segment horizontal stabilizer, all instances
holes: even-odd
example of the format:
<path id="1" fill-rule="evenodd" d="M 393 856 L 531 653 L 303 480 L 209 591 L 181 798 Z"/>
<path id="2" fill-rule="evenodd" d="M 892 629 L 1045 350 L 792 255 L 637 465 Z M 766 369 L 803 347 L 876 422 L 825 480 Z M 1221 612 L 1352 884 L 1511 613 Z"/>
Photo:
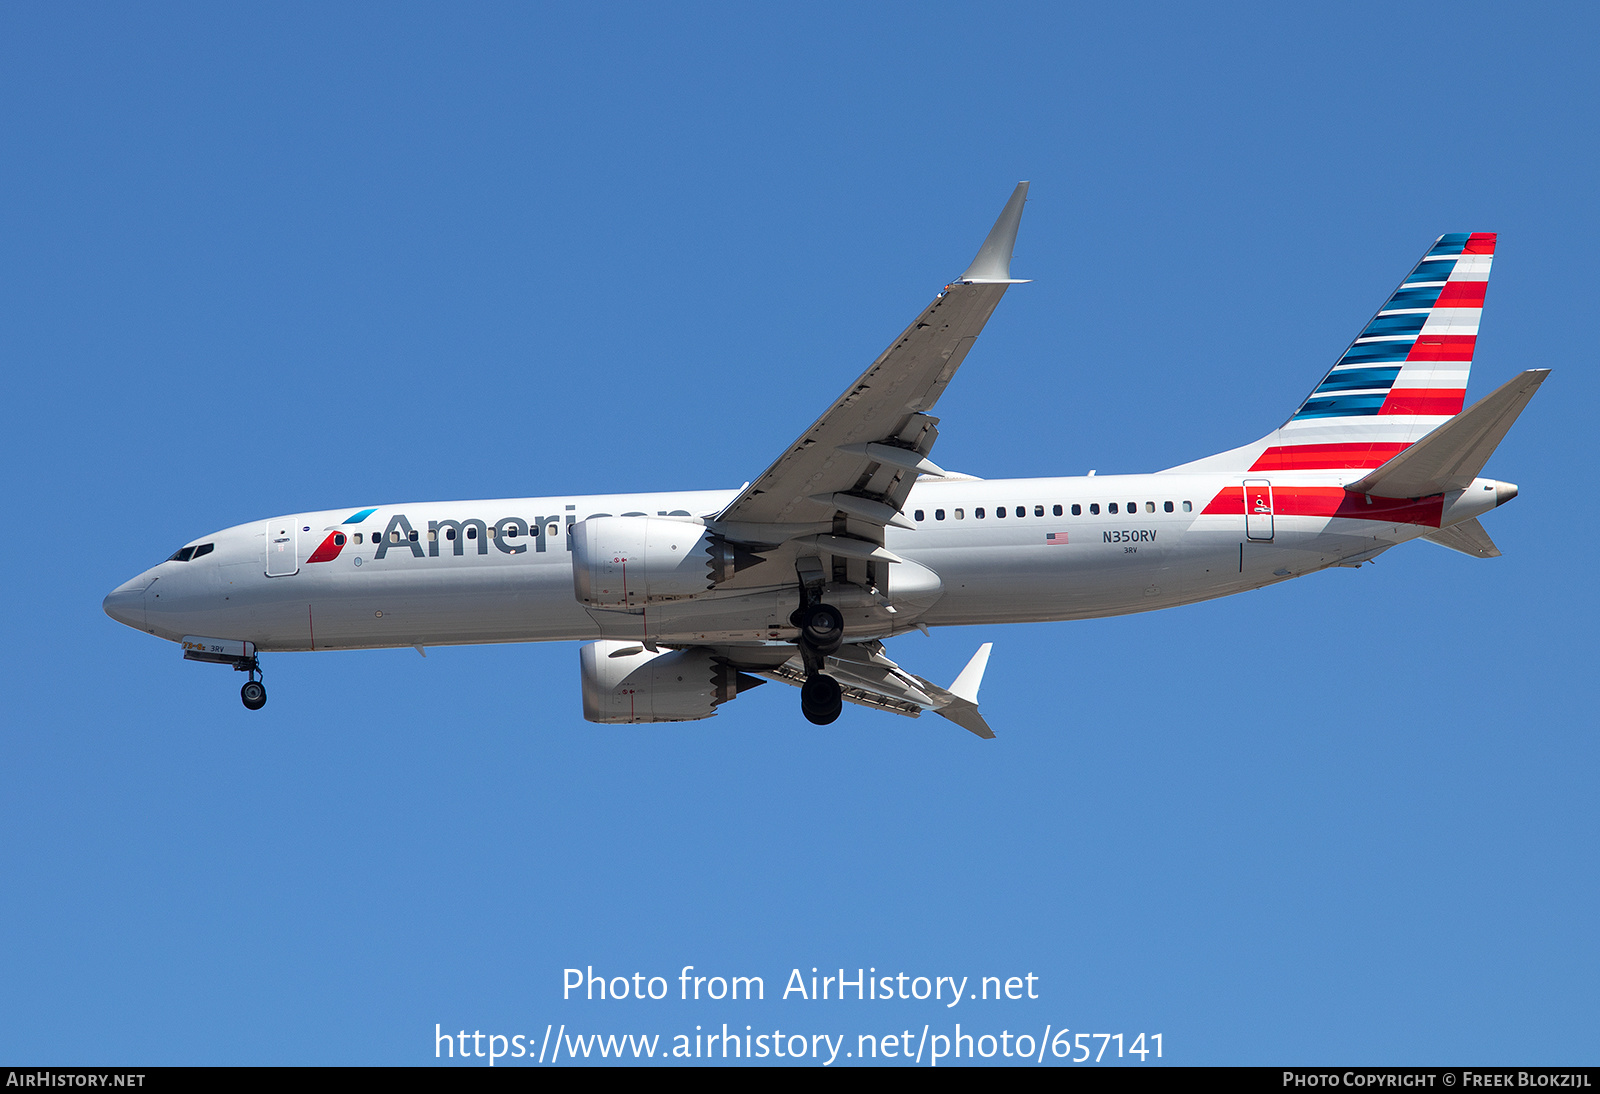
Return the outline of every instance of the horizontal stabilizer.
<path id="1" fill-rule="evenodd" d="M 1345 486 L 1352 492 L 1392 498 L 1424 497 L 1467 488 L 1480 473 L 1488 459 L 1551 370 L 1537 369 L 1523 372 L 1360 479 Z"/>
<path id="2" fill-rule="evenodd" d="M 1481 558 L 1501 557 L 1501 553 L 1477 519 L 1471 519 L 1434 531 L 1422 537 L 1426 540 L 1470 556 Z"/>

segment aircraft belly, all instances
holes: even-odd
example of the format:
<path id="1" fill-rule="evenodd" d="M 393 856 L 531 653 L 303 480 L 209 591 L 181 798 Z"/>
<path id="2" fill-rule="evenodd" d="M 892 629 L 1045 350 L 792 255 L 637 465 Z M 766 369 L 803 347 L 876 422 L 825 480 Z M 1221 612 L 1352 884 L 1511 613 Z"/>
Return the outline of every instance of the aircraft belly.
<path id="1" fill-rule="evenodd" d="M 376 570 L 372 567 L 317 571 L 307 566 L 294 577 L 264 579 L 251 590 L 248 609 L 231 614 L 225 634 L 242 633 L 264 650 L 296 650 L 578 639 L 592 636 L 593 625 L 574 597 L 569 567 L 558 564 L 525 564 L 473 565 L 468 564 Z"/>

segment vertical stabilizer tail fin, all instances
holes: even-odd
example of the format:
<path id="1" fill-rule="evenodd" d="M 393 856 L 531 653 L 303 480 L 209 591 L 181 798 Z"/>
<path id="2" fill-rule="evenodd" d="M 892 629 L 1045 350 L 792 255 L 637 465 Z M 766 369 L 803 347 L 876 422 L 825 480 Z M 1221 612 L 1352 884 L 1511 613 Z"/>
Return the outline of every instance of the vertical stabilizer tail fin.
<path id="1" fill-rule="evenodd" d="M 1253 444 L 1173 469 L 1259 471 L 1369 469 L 1379 466 L 1462 410 L 1473 357 L 1496 240 L 1495 233 L 1452 233 L 1440 237 L 1391 294 L 1284 426 Z"/>

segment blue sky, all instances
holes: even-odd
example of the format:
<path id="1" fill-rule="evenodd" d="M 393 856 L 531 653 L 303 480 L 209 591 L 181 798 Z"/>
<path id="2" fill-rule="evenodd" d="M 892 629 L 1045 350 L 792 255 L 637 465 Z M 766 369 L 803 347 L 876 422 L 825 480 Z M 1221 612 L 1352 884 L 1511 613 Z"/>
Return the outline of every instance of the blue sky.
<path id="1" fill-rule="evenodd" d="M 1597 1012 L 1594 510 L 1582 478 L 1593 462 L 1596 141 L 1595 14 L 1587 7 L 1006 5 L 583 7 L 9 5 L 0 16 L 0 309 L 10 390 L 0 442 L 10 511 L 0 772 L 0 1058 L 33 1063 L 431 1063 L 435 1030 L 692 1034 L 696 1026 L 858 1034 L 917 1029 L 1163 1033 L 1165 1060 L 1182 1063 L 1593 1063 Z M 805 723 L 792 693 L 763 687 L 702 724 L 629 728 L 582 721 L 574 645 L 274 656 L 266 711 L 243 711 L 234 678 L 102 615 L 105 592 L 204 532 L 284 512 L 410 500 L 732 486 L 755 476 L 969 259 L 1017 179 L 1033 180 L 1009 295 L 943 400 L 938 463 L 984 477 L 1154 470 L 1252 440 L 1283 420 L 1432 239 L 1447 230 L 1501 233 L 1469 398 L 1530 367 L 1556 370 L 1488 468 L 1523 494 L 1484 522 L 1505 555 L 1488 563 L 1414 543 L 1369 566 L 1153 616 L 906 636 L 889 651 L 912 671 L 948 680 L 981 641 L 995 642 L 983 703 L 998 740 L 853 709 L 827 729 Z M 968 976 L 1037 974 L 1039 999 L 995 1004 L 824 1004 L 775 999 L 793 967 Z M 761 1004 L 563 1002 L 562 968 L 672 977 L 686 966 L 765 977 Z"/>

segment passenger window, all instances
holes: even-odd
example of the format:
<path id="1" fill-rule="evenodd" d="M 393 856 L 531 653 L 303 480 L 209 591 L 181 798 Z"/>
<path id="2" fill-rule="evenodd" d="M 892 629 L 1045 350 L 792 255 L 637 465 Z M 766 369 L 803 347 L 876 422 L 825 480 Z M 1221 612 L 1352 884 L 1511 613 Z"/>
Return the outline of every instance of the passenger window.
<path id="1" fill-rule="evenodd" d="M 519 534 L 517 529 L 515 526 L 511 526 L 504 529 L 503 535 L 507 538 L 516 538 Z"/>
<path id="2" fill-rule="evenodd" d="M 1055 504 L 1052 511 L 1054 516 L 1063 516 L 1063 507 L 1059 504 Z"/>
<path id="3" fill-rule="evenodd" d="M 397 543 L 401 542 L 399 530 L 395 530 L 390 532 L 390 538 L 392 543 Z"/>
<path id="4" fill-rule="evenodd" d="M 1015 509 L 1015 515 L 1018 517 L 1022 517 L 1026 515 L 1026 508 L 1023 506 L 1017 506 Z"/>
<path id="5" fill-rule="evenodd" d="M 1108 503 L 1108 514 L 1116 514 L 1119 512 L 1117 503 Z"/>
<path id="6" fill-rule="evenodd" d="M 359 532 L 354 534 L 354 541 L 356 545 L 362 545 L 364 541 L 363 534 Z"/>
<path id="7" fill-rule="evenodd" d="M 429 529 L 429 542 L 437 542 L 437 530 L 433 529 Z"/>
<path id="8" fill-rule="evenodd" d="M 341 547 L 346 545 L 347 539 L 343 533 L 336 533 L 334 537 L 334 542 L 336 546 Z"/>
<path id="9" fill-rule="evenodd" d="M 914 512 L 914 519 L 919 522 L 925 520 L 925 514 L 924 510 L 919 509 Z"/>
<path id="10" fill-rule="evenodd" d="M 1192 512 L 1192 506 L 1190 501 L 1183 501 L 1182 504 L 1182 510 L 1185 512 Z"/>
<path id="11" fill-rule="evenodd" d="M 1044 517 L 1044 505 L 1034 505 L 1034 515 L 1037 517 Z M 1059 515 L 1059 507 L 1057 507 L 1057 515 Z"/>
<path id="12" fill-rule="evenodd" d="M 1082 516 L 1082 508 L 1081 504 L 1073 504 L 1071 507 L 1071 514 L 1075 516 Z"/>
<path id="13" fill-rule="evenodd" d="M 1130 514 L 1136 514 L 1138 511 L 1138 506 L 1137 502 L 1129 502 L 1127 505 L 1127 512 Z"/>
<path id="14" fill-rule="evenodd" d="M 963 521 L 965 512 L 963 508 L 956 508 L 953 512 L 954 519 Z"/>
<path id="15" fill-rule="evenodd" d="M 1091 515 L 1099 515 L 1100 511 L 1100 507 L 1098 503 L 1091 503 L 1089 508 Z"/>
<path id="16" fill-rule="evenodd" d="M 985 510 L 982 506 L 975 509 L 974 514 L 975 519 L 985 519 Z"/>
<path id="17" fill-rule="evenodd" d="M 1151 501 L 1147 501 L 1145 504 L 1145 511 L 1148 513 L 1154 513 L 1156 510 L 1155 503 Z"/>
<path id="18" fill-rule="evenodd" d="M 456 530 L 453 528 L 447 528 L 445 531 L 446 538 L 448 541 L 452 541 L 456 539 Z"/>
<path id="19" fill-rule="evenodd" d="M 943 508 L 935 510 L 935 519 L 938 521 L 944 521 L 946 514 Z"/>
<path id="20" fill-rule="evenodd" d="M 1004 518 L 1006 515 L 1006 508 L 1002 506 L 1000 507 L 996 507 L 996 518 Z"/>
<path id="21" fill-rule="evenodd" d="M 1174 504 L 1170 501 L 1166 501 L 1164 504 L 1164 511 L 1171 514 L 1174 510 Z"/>
<path id="22" fill-rule="evenodd" d="M 466 529 L 466 538 L 470 540 L 477 538 L 477 530 L 475 526 L 471 526 Z"/>
<path id="23" fill-rule="evenodd" d="M 559 523 L 552 523 L 548 525 L 547 534 L 553 537 L 559 534 Z"/>
<path id="24" fill-rule="evenodd" d="M 411 542 L 417 542 L 419 538 L 418 531 L 413 530 L 408 533 L 408 540 Z"/>

